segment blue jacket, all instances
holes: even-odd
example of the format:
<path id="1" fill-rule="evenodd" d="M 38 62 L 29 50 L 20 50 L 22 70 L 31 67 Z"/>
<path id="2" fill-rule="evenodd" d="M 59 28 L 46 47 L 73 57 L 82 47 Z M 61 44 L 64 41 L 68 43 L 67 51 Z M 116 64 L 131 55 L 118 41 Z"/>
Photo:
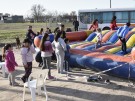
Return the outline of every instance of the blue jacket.
<path id="1" fill-rule="evenodd" d="M 69 53 L 70 47 L 67 43 L 66 45 L 67 51 L 65 51 L 65 58 L 69 58 L 70 56 L 70 51 Z"/>
<path id="2" fill-rule="evenodd" d="M 120 27 L 117 31 L 117 35 L 120 37 L 125 38 L 129 31 L 129 27 L 125 25 L 126 26 Z"/>

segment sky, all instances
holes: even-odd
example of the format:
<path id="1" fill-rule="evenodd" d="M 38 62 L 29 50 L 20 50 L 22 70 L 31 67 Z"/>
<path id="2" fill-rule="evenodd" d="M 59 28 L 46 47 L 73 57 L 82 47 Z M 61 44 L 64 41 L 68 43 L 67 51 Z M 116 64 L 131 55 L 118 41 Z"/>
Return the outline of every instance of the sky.
<path id="1" fill-rule="evenodd" d="M 44 8 L 48 11 L 46 12 L 50 11 L 54 11 L 57 10 L 59 12 L 65 12 L 70 13 L 71 11 L 75 11 L 77 12 L 78 10 L 89 9 L 93 9 L 98 8 L 96 9 L 105 8 L 109 8 L 110 6 L 110 0 L 1 0 L 0 3 L 0 13 L 8 13 L 12 15 L 22 15 L 26 16 L 31 14 L 30 10 L 32 6 L 32 5 L 36 4 L 40 4 L 44 6 Z M 130 8 L 135 7 L 135 0 L 112 0 L 112 8 Z"/>

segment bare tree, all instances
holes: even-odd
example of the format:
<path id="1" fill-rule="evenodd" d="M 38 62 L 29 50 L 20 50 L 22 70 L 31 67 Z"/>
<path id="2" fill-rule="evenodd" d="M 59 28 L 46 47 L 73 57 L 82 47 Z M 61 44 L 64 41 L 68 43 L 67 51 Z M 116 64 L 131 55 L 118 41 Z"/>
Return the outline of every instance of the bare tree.
<path id="1" fill-rule="evenodd" d="M 44 15 L 46 14 L 44 14 L 46 10 L 43 6 L 39 4 L 36 4 L 32 6 L 31 11 L 32 16 L 36 22 L 42 22 L 44 19 Z"/>
<path id="2" fill-rule="evenodd" d="M 72 21 L 77 18 L 77 16 L 76 11 L 71 11 L 70 15 L 72 20 Z"/>

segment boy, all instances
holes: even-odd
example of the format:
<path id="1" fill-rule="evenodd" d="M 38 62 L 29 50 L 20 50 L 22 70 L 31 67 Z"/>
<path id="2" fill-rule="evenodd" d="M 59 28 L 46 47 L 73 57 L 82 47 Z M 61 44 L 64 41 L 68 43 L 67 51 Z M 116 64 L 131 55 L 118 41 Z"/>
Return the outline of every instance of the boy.
<path id="1" fill-rule="evenodd" d="M 65 52 L 65 64 L 64 62 L 65 67 L 65 71 L 66 71 L 70 72 L 69 65 L 70 55 L 70 51 L 69 53 L 70 49 L 70 46 L 68 45 L 69 41 L 67 38 L 63 41 L 65 41 L 67 50 Z"/>
<path id="2" fill-rule="evenodd" d="M 130 23 L 129 21 L 128 24 L 127 22 L 125 26 L 124 24 L 124 26 L 119 28 L 117 32 L 117 34 L 119 38 L 122 43 L 122 50 L 126 55 L 127 53 L 126 49 L 127 51 L 126 43 L 126 39 L 125 38 L 129 31 Z"/>

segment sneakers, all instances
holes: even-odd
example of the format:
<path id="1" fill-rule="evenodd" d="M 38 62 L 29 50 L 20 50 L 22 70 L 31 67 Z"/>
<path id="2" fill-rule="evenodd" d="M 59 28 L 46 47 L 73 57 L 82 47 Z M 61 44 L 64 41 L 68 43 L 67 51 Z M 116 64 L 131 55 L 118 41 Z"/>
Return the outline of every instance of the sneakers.
<path id="1" fill-rule="evenodd" d="M 54 79 L 56 78 L 52 76 L 48 76 L 48 79 Z"/>
<path id="2" fill-rule="evenodd" d="M 18 86 L 20 85 L 16 82 L 15 82 L 11 85 L 14 86 Z"/>
<path id="3" fill-rule="evenodd" d="M 23 77 L 21 78 L 20 78 L 23 82 L 24 84 L 26 81 Z"/>
<path id="4" fill-rule="evenodd" d="M 10 81 L 9 85 L 12 86 L 18 86 L 20 85 L 16 82 L 12 83 Z"/>

